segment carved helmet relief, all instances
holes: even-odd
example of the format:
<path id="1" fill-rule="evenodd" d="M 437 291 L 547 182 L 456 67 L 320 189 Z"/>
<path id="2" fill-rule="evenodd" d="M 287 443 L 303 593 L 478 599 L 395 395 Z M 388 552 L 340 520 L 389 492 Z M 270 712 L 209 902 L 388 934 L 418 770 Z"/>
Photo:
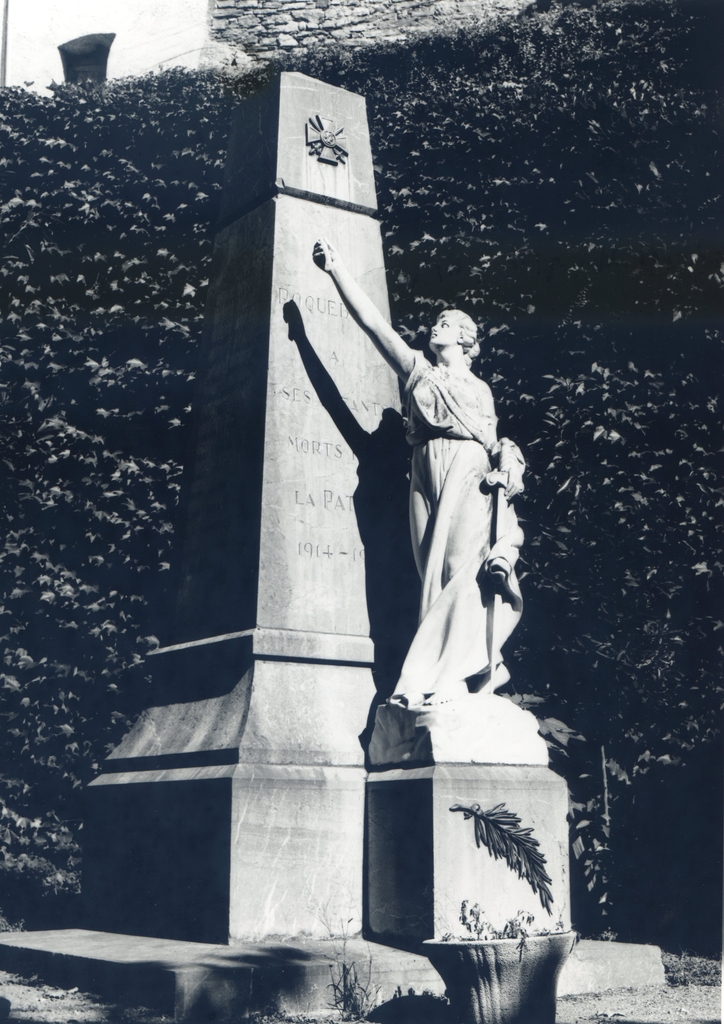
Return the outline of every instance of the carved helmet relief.
<path id="1" fill-rule="evenodd" d="M 336 122 L 328 118 L 323 118 L 318 114 L 309 118 L 306 124 L 306 143 L 309 148 L 309 155 L 317 157 L 318 161 L 336 166 L 340 163 L 344 164 L 349 154 L 343 144 L 347 141 L 344 135 L 344 126 L 336 130 Z"/>

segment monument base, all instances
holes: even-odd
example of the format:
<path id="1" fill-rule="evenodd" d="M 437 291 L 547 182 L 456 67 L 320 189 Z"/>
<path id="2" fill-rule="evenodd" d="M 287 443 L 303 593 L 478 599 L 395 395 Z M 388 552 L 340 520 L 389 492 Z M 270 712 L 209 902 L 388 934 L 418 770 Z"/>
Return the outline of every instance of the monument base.
<path id="1" fill-rule="evenodd" d="M 157 694 L 180 680 L 187 695 L 216 691 L 217 696 L 149 707 L 103 764 L 103 772 L 87 787 L 83 843 L 83 894 L 88 927 L 101 931 L 209 943 L 360 934 L 362 926 L 363 833 L 365 772 L 360 738 L 375 692 L 370 666 L 361 663 L 371 645 L 368 639 L 256 629 L 240 636 L 177 646 L 153 657 Z"/>
<path id="2" fill-rule="evenodd" d="M 101 775 L 87 791 L 88 809 L 85 828 L 83 893 L 88 925 L 93 929 L 210 943 L 256 941 L 303 936 L 320 939 L 361 932 L 364 768 L 234 764 Z"/>
<path id="3" fill-rule="evenodd" d="M 428 959 L 361 940 L 236 946 L 211 945 L 75 929 L 0 934 L 0 969 L 25 976 L 40 976 L 46 984 L 95 993 L 111 1003 L 154 1009 L 179 1021 L 194 1020 L 238 1021 L 243 1016 L 275 1006 L 285 1014 L 307 1014 L 328 1011 L 334 1004 L 331 981 L 341 976 L 342 965 L 354 964 L 357 974 L 380 1005 L 392 1000 L 391 1007 L 406 1010 L 410 1020 L 428 1018 L 431 997 L 422 993 L 444 994 L 445 984 Z M 666 985 L 660 949 L 650 946 L 583 940 L 575 946 L 560 975 L 558 996 Z"/>
<path id="4" fill-rule="evenodd" d="M 444 703 L 406 707 L 390 702 L 377 710 L 374 730 L 369 749 L 369 760 L 373 766 L 418 765 L 452 763 L 548 764 L 547 742 L 539 735 L 536 717 L 502 696 L 470 694 Z"/>
<path id="5" fill-rule="evenodd" d="M 0 969 L 25 976 L 40 976 L 46 984 L 96 994 L 111 1003 L 154 1010 L 178 1022 L 223 1021 L 236 1022 L 253 1014 L 316 1015 L 345 1009 L 339 983 L 352 966 L 357 973 L 358 989 L 347 995 L 363 999 L 365 1008 L 394 1001 L 399 991 L 417 994 L 417 1000 L 428 1006 L 432 995 L 443 996 L 445 984 L 426 958 L 357 940 L 308 941 L 297 943 L 223 946 L 73 929 L 0 934 Z"/>
<path id="6" fill-rule="evenodd" d="M 531 916 L 528 932 L 570 930 L 568 859 L 567 788 L 564 780 L 542 765 L 447 765 L 415 769 L 399 769 L 370 774 L 367 785 L 367 839 L 368 843 L 366 925 L 365 934 L 371 940 L 418 952 L 424 940 L 467 934 L 461 923 L 461 904 L 479 905 L 483 916 L 498 932 L 521 912 Z M 552 902 L 549 913 L 528 881 L 511 868 L 503 857 L 496 859 L 483 843 L 477 846 L 475 822 L 470 819 L 474 806 L 487 811 L 501 804 L 520 819 L 520 829 L 530 829 L 545 860 L 544 869 L 549 877 Z M 468 818 L 455 807 L 472 809 Z"/>

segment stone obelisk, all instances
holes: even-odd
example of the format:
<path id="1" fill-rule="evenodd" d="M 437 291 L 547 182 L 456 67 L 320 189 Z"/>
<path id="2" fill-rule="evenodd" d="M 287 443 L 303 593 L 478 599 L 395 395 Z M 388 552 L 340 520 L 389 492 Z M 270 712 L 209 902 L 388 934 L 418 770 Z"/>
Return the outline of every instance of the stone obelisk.
<path id="1" fill-rule="evenodd" d="M 331 282 L 311 261 L 312 246 L 319 235 L 331 238 L 379 308 L 389 309 L 364 98 L 295 73 L 284 73 L 264 93 L 243 103 L 234 117 L 206 317 L 205 370 L 199 388 L 194 458 L 186 478 L 182 578 L 175 635 L 151 658 L 157 699 L 110 756 L 88 793 L 84 877 L 93 928 L 215 942 L 327 936 L 343 927 L 352 935 L 362 929 L 364 758 L 360 738 L 375 699 L 361 517 L 375 513 L 359 507 L 360 465 L 353 438 L 381 436 L 400 405 L 396 379 L 342 306 Z M 300 312 L 308 340 L 328 372 L 314 375 L 314 357 L 289 338 L 289 302 Z"/>

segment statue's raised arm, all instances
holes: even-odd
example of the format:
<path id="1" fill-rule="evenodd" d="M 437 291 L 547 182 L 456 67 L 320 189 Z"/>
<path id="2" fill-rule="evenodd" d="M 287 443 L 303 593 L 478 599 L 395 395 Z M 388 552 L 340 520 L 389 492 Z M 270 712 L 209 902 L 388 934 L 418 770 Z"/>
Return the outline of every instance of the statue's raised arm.
<path id="1" fill-rule="evenodd" d="M 314 246 L 313 255 L 314 262 L 331 277 L 346 307 L 355 321 L 371 340 L 402 381 L 406 383 L 414 365 L 414 353 L 387 321 L 351 275 L 336 249 L 326 238 L 320 238 Z"/>

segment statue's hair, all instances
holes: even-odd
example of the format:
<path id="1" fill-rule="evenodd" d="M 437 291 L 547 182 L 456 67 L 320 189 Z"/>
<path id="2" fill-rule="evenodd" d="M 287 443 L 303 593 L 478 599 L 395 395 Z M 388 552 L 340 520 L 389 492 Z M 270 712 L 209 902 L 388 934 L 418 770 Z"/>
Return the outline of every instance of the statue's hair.
<path id="1" fill-rule="evenodd" d="M 467 364 L 470 366 L 480 353 L 480 345 L 478 339 L 478 328 L 474 320 L 466 313 L 457 309 L 445 309 L 437 316 L 437 322 L 444 316 L 458 324 L 460 331 L 460 344 L 463 348 Z"/>

